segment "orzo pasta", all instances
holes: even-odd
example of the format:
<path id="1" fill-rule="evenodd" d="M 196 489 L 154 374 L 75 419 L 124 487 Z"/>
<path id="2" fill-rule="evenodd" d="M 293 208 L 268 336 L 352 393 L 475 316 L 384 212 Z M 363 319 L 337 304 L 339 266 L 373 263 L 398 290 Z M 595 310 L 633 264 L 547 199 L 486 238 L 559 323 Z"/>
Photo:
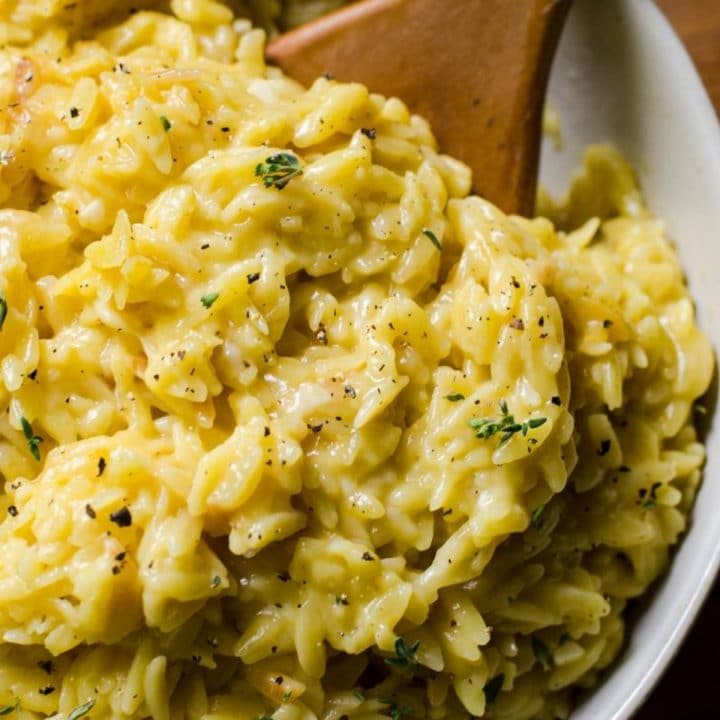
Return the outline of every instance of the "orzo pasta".
<path id="1" fill-rule="evenodd" d="M 468 168 L 438 152 L 430 128 L 399 101 L 323 78 L 306 90 L 263 62 L 265 32 L 211 0 L 173 0 L 160 12 L 130 12 L 126 1 L 67 3 L 20 0 L 0 3 L 0 204 L 0 513 L 0 712 L 12 718 L 363 720 L 401 718 L 567 718 L 573 687 L 592 685 L 622 646 L 624 604 L 643 593 L 667 566 L 669 550 L 685 528 L 705 453 L 693 427 L 693 404 L 708 386 L 714 362 L 662 224 L 648 215 L 627 165 L 610 149 L 593 148 L 565 203 L 542 203 L 540 218 L 509 217 L 470 191 Z M 281 5 L 247 1 L 245 8 L 276 22 Z"/>

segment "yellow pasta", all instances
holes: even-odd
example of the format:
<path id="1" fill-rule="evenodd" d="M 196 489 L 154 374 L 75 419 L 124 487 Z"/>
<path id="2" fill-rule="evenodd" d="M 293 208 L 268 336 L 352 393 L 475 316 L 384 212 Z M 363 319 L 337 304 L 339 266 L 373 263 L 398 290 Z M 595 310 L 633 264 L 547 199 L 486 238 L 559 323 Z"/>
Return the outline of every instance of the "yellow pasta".
<path id="1" fill-rule="evenodd" d="M 565 202 L 542 201 L 537 219 L 510 217 L 471 194 L 469 169 L 439 152 L 428 125 L 397 100 L 323 78 L 305 89 L 263 62 L 265 32 L 213 0 L 180 0 L 129 13 L 127 3 L 9 1 L 0 7 L 0 347 L 0 514 L 0 711 L 9 717 L 186 720 L 370 720 L 387 717 L 541 719 L 569 716 L 573 687 L 590 687 L 622 647 L 624 603 L 642 594 L 667 566 L 669 550 L 684 531 L 705 456 L 693 425 L 694 402 L 707 389 L 714 362 L 662 224 L 647 213 L 627 164 L 609 148 L 592 148 Z M 250 2 L 234 9 L 263 22 L 298 22 L 300 3 Z M 326 11 L 333 3 L 305 4 L 302 13 Z"/>

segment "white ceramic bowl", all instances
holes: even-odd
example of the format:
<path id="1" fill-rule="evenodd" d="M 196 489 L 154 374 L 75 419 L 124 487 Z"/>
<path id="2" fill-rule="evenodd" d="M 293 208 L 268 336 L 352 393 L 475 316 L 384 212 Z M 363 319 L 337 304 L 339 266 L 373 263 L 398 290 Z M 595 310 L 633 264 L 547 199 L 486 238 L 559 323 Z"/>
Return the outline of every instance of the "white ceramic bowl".
<path id="1" fill-rule="evenodd" d="M 553 69 L 549 92 L 550 102 L 560 111 L 564 145 L 558 153 L 547 142 L 543 148 L 541 181 L 555 193 L 566 188 L 572 170 L 580 164 L 584 147 L 591 143 L 609 141 L 617 145 L 635 167 L 644 194 L 654 214 L 665 220 L 671 238 L 676 243 L 703 329 L 708 332 L 716 349 L 720 346 L 720 124 L 700 80 L 679 39 L 651 0 L 575 0 Z M 650 603 L 630 631 L 625 652 L 599 688 L 589 695 L 572 716 L 574 720 L 626 720 L 638 709 L 678 649 L 714 580 L 720 561 L 720 429 L 714 427 L 707 436 L 708 461 L 688 532 L 674 556 L 669 574 L 657 585 Z"/>

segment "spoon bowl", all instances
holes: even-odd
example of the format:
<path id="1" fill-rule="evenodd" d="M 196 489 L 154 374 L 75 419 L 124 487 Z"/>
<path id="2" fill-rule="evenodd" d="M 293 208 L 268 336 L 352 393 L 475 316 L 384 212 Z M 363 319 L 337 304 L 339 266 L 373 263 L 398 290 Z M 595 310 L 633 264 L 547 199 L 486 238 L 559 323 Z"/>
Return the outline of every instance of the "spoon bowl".
<path id="1" fill-rule="evenodd" d="M 340 80 L 361 82 L 375 92 L 402 98 L 412 111 L 429 119 L 442 151 L 466 162 L 473 170 L 474 190 L 507 212 L 531 214 L 534 206 L 544 95 L 554 52 L 570 2 L 565 0 L 364 0 L 300 27 L 273 40 L 267 47 L 267 58 L 297 80 L 307 84 L 326 73 Z"/>

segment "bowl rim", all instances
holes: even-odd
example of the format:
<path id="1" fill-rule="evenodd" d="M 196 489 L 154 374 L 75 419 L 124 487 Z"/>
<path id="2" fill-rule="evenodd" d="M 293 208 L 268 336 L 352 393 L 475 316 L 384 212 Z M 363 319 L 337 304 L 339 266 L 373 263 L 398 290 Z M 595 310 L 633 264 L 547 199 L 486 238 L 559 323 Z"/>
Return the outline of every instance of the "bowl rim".
<path id="1" fill-rule="evenodd" d="M 642 597 L 643 607 L 637 618 L 626 630 L 623 649 L 604 673 L 598 685 L 591 689 L 570 716 L 579 720 L 629 720 L 642 706 L 680 648 L 710 591 L 720 568 L 720 524 L 697 520 L 697 507 L 703 500 L 703 489 L 710 484 L 717 486 L 720 476 L 720 453 L 708 453 L 699 490 L 689 517 L 689 523 L 673 550 L 668 568 Z M 712 187 L 710 191 L 716 207 L 711 217 L 720 221 L 720 128 L 718 116 L 686 48 L 665 16 L 652 0 L 575 0 L 574 12 L 591 17 L 594 12 L 614 14 L 630 28 L 630 41 L 642 46 L 638 52 L 649 54 L 658 62 L 655 72 L 660 73 L 672 62 L 676 82 L 682 81 L 677 102 L 685 104 L 687 112 L 692 114 L 685 125 L 697 128 L 703 156 L 702 167 L 710 176 Z M 715 318 L 708 318 L 702 293 L 690 282 L 691 297 L 698 302 L 698 323 L 708 332 L 712 326 L 716 348 L 720 346 L 720 322 Z M 678 555 L 691 536 L 703 552 L 704 564 L 678 565 Z M 570 159 L 566 156 L 560 162 L 562 170 L 551 169 L 551 184 L 556 191 L 567 184 L 569 168 L 578 165 L 578 155 Z M 648 639 L 646 629 L 641 642 L 635 643 L 638 623 L 656 606 L 660 606 L 661 627 L 657 627 L 658 618 L 652 618 L 655 637 Z M 543 145 L 542 169 L 545 163 L 554 164 L 544 156 L 553 155 L 552 144 L 546 141 Z M 711 434 L 720 449 L 720 428 L 716 422 Z M 667 97 L 663 96 L 654 110 L 662 113 Z M 715 230 L 713 240 L 720 246 L 720 234 Z M 565 126 L 565 117 L 561 111 L 561 125 Z M 553 101 L 551 77 L 549 98 Z M 699 172 L 696 185 L 703 180 Z M 670 82 L 673 92 L 679 88 Z M 657 122 L 668 122 L 662 116 Z M 657 214 L 663 218 L 661 206 Z"/>

